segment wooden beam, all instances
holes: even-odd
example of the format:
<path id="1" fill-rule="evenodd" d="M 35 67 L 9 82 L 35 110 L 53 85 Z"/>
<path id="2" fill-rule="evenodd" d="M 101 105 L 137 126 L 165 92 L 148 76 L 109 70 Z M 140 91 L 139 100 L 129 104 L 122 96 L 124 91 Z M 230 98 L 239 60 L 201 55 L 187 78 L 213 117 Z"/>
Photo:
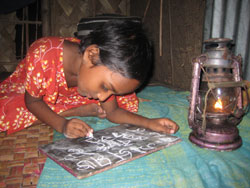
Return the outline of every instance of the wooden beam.
<path id="1" fill-rule="evenodd" d="M 162 56 L 162 14 L 163 4 L 163 0 L 160 0 L 160 9 L 159 24 L 159 56 Z"/>
<path id="2" fill-rule="evenodd" d="M 21 24 L 19 25 L 26 24 L 36 24 L 41 25 L 42 23 L 42 21 L 35 21 L 21 20 L 12 20 L 4 19 L 0 19 L 0 23 L 3 22 L 4 23 L 5 22 L 13 24 Z"/>
<path id="3" fill-rule="evenodd" d="M 47 0 L 43 0 L 42 3 L 42 35 L 45 36 L 49 36 L 51 34 L 50 27 L 50 18 L 49 5 L 49 1 Z"/>

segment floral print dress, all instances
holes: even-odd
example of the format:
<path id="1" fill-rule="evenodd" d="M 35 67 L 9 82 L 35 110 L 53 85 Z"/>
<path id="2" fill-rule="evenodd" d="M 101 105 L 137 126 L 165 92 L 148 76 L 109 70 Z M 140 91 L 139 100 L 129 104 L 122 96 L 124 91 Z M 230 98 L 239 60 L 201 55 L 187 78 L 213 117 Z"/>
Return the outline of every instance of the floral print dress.
<path id="1" fill-rule="evenodd" d="M 14 73 L 0 84 L 0 131 L 7 131 L 8 134 L 21 130 L 31 125 L 38 119 L 26 108 L 24 98 L 25 90 L 33 97 L 43 97 L 43 99 L 52 110 L 57 113 L 60 113 L 66 110 L 86 104 L 94 103 L 99 104 L 99 100 L 91 100 L 78 94 L 76 87 L 68 88 L 66 83 L 63 66 L 63 44 L 64 40 L 69 40 L 73 42 L 79 42 L 79 40 L 75 38 L 45 37 L 36 41 L 31 45 L 25 58 L 18 65 Z M 126 96 L 112 96 L 111 100 L 116 98 L 119 106 L 132 112 L 138 112 L 138 99 L 134 93 Z"/>

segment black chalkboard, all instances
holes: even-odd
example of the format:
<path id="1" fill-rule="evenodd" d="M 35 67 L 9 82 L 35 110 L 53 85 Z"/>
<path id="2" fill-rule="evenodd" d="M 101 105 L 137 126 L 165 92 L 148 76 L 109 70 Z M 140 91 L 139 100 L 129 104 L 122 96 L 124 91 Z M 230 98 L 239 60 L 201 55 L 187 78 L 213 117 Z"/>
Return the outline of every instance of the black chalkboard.
<path id="1" fill-rule="evenodd" d="M 162 149 L 181 141 L 181 139 L 175 136 L 158 133 L 150 130 L 130 125 L 125 124 L 113 127 L 94 132 L 93 137 L 91 138 L 86 138 L 68 139 L 66 138 L 40 147 L 39 150 L 41 151 L 57 163 L 79 179 L 85 178 L 125 163 Z"/>

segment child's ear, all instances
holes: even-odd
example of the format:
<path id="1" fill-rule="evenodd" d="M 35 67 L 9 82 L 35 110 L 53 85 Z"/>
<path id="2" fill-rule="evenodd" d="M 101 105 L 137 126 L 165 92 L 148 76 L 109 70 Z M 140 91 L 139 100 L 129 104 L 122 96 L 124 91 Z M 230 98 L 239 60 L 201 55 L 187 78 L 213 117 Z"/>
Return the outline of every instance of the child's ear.
<path id="1" fill-rule="evenodd" d="M 84 60 L 93 65 L 96 65 L 99 60 L 99 55 L 100 51 L 98 46 L 96 45 L 92 45 L 88 46 L 85 50 L 84 55 Z"/>

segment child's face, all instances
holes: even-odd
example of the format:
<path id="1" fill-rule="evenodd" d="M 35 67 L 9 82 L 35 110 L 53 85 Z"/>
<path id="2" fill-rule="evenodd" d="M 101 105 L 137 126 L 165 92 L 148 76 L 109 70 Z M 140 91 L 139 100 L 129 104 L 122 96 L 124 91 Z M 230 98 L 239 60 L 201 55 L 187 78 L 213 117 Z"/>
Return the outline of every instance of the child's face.
<path id="1" fill-rule="evenodd" d="M 91 67 L 84 64 L 84 65 L 81 66 L 80 71 L 78 77 L 78 92 L 83 96 L 85 96 L 89 98 L 98 99 L 101 101 L 105 101 L 107 99 L 113 94 L 120 95 L 129 93 L 134 91 L 139 85 L 139 81 L 135 79 L 131 79 L 124 77 L 119 73 L 111 71 L 111 70 L 106 67 L 101 65 L 97 66 L 93 66 Z"/>

